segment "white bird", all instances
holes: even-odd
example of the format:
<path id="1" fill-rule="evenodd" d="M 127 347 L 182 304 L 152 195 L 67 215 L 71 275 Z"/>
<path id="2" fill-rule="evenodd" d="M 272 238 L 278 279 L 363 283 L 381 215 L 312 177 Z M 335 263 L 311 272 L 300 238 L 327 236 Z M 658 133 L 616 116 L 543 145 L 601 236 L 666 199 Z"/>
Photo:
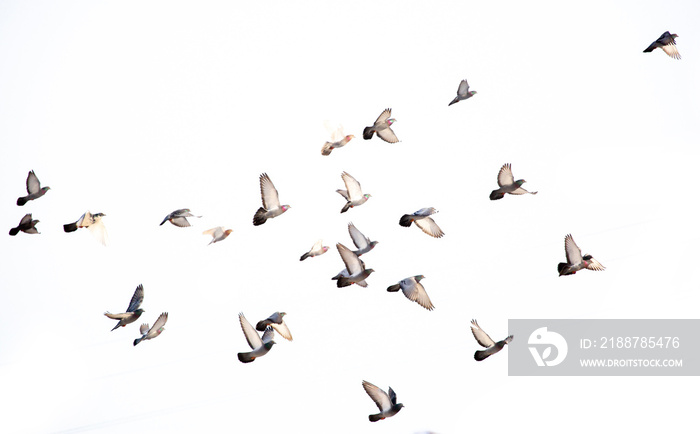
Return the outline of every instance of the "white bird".
<path id="1" fill-rule="evenodd" d="M 378 414 L 369 415 L 369 421 L 374 422 L 393 416 L 399 412 L 404 406 L 401 402 L 397 404 L 397 398 L 395 393 L 390 386 L 388 394 L 378 387 L 373 384 L 363 380 L 362 385 L 367 394 L 375 403 L 380 411 Z"/>
<path id="2" fill-rule="evenodd" d="M 288 205 L 281 205 L 279 199 L 278 192 L 267 174 L 264 173 L 260 175 L 260 187 L 263 206 L 257 210 L 254 216 L 253 222 L 256 226 L 264 224 L 267 219 L 276 217 L 287 211 L 291 207 Z"/>
<path id="3" fill-rule="evenodd" d="M 326 156 L 330 155 L 333 149 L 339 148 L 344 146 L 351 140 L 356 136 L 352 135 L 345 135 L 342 125 L 332 126 L 329 121 L 325 121 L 324 124 L 325 126 L 331 134 L 331 140 L 326 142 L 325 143 L 322 148 L 322 155 Z"/>
<path id="4" fill-rule="evenodd" d="M 332 279 L 337 280 L 337 287 L 344 287 L 356 283 L 361 286 L 366 287 L 367 285 L 365 279 L 375 270 L 371 269 L 365 269 L 364 262 L 359 259 L 359 257 L 348 248 L 340 243 L 337 243 L 336 246 L 341 257 L 346 267 L 347 275 L 343 275 L 343 272 L 339 273 L 340 274 Z"/>
<path id="5" fill-rule="evenodd" d="M 254 361 L 257 357 L 261 357 L 268 353 L 272 347 L 276 342 L 273 340 L 274 336 L 274 331 L 270 326 L 266 329 L 261 338 L 251 324 L 247 320 L 242 313 L 239 313 L 239 320 L 245 337 L 249 345 L 253 351 L 249 352 L 244 352 L 238 353 L 238 359 L 243 363 L 248 363 Z"/>
<path id="6" fill-rule="evenodd" d="M 471 320 L 471 330 L 474 337 L 480 345 L 486 348 L 486 350 L 480 350 L 475 352 L 474 357 L 476 361 L 481 361 L 498 352 L 507 344 L 513 340 L 513 335 L 510 335 L 503 340 L 496 342 L 485 332 L 481 329 L 476 320 Z"/>
<path id="7" fill-rule="evenodd" d="M 289 341 L 293 341 L 292 335 L 288 327 L 284 321 L 284 316 L 287 316 L 286 312 L 275 312 L 266 319 L 258 322 L 256 325 L 256 330 L 261 331 L 265 331 L 267 327 L 271 327 L 281 335 L 285 339 Z"/>
<path id="8" fill-rule="evenodd" d="M 76 222 L 67 224 L 64 225 L 64 232 L 71 232 L 75 231 L 79 228 L 87 228 L 91 233 L 102 245 L 106 246 L 108 243 L 108 237 L 107 232 L 102 220 L 105 215 L 106 214 L 100 213 L 91 214 L 90 211 L 86 211 Z"/>
<path id="9" fill-rule="evenodd" d="M 400 290 L 402 291 L 406 298 L 417 303 L 431 312 L 434 308 L 434 307 L 424 287 L 420 282 L 424 278 L 423 274 L 402 279 L 398 284 L 392 285 L 387 288 L 387 292 L 396 292 Z"/>
<path id="10" fill-rule="evenodd" d="M 429 207 L 431 208 L 423 208 L 411 214 L 406 214 L 401 217 L 399 224 L 405 227 L 410 227 L 413 222 L 425 233 L 435 238 L 443 237 L 444 233 L 430 216 L 431 215 L 438 212 L 435 208 Z"/>
<path id="11" fill-rule="evenodd" d="M 233 231 L 232 229 L 226 229 L 221 226 L 213 228 L 203 231 L 203 235 L 211 235 L 212 239 L 209 244 L 215 243 L 223 240 L 227 238 Z"/>
<path id="12" fill-rule="evenodd" d="M 347 202 L 341 210 L 341 214 L 345 212 L 350 208 L 361 205 L 367 201 L 372 196 L 369 194 L 363 194 L 360 183 L 356 179 L 346 172 L 343 172 L 341 175 L 347 190 L 338 189 L 335 191 L 345 198 Z"/>
<path id="13" fill-rule="evenodd" d="M 354 244 L 358 250 L 353 251 L 358 257 L 365 253 L 366 253 L 373 249 L 379 241 L 372 241 L 355 227 L 352 222 L 348 224 L 348 230 L 351 238 Z"/>
<path id="14" fill-rule="evenodd" d="M 309 251 L 305 253 L 300 257 L 300 261 L 303 261 L 308 258 L 318 256 L 326 253 L 329 248 L 328 246 L 322 246 L 322 240 L 320 239 L 315 243 Z"/>

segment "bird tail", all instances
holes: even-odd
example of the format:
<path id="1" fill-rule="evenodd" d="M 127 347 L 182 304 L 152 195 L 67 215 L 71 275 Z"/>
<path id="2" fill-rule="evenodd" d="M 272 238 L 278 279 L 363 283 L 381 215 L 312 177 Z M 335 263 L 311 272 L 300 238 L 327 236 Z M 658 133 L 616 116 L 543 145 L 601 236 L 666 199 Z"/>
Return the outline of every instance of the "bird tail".
<path id="1" fill-rule="evenodd" d="M 21 197 L 17 199 L 17 205 L 19 206 L 23 206 L 29 200 L 25 197 Z"/>
<path id="2" fill-rule="evenodd" d="M 323 145 L 322 150 L 322 155 L 326 156 L 330 155 L 333 149 L 332 143 L 331 142 L 327 142 Z"/>
<path id="3" fill-rule="evenodd" d="M 117 325 L 115 325 L 113 329 L 110 330 L 113 331 L 119 328 L 120 326 L 120 322 L 118 322 Z"/>
<path id="4" fill-rule="evenodd" d="M 167 222 L 169 220 L 167 216 L 160 224 L 161 227 L 165 222 Z"/>
<path id="5" fill-rule="evenodd" d="M 134 347 L 135 346 L 143 340 L 143 337 L 140 337 L 142 338 L 135 339 L 133 343 Z"/>
<path id="6" fill-rule="evenodd" d="M 261 331 L 265 331 L 267 327 L 267 324 L 264 322 L 266 321 L 259 321 L 256 325 L 256 330 Z"/>
<path id="7" fill-rule="evenodd" d="M 557 267 L 559 273 L 561 274 L 562 271 L 566 268 L 567 264 L 568 263 L 559 263 Z"/>
<path id="8" fill-rule="evenodd" d="M 351 207 L 351 203 L 352 202 L 348 201 L 341 210 L 340 213 L 345 213 Z"/>
<path id="9" fill-rule="evenodd" d="M 337 287 L 344 287 L 349 286 L 352 284 L 347 277 L 339 277 L 337 280 Z"/>
<path id="10" fill-rule="evenodd" d="M 19 230 L 19 228 L 18 227 L 10 229 L 9 234 L 9 235 L 14 236 L 18 234 Z"/>
<path id="11" fill-rule="evenodd" d="M 374 415 L 369 415 L 369 421 L 371 422 L 375 422 L 383 419 L 385 418 L 380 415 L 382 414 L 372 414 Z"/>
<path id="12" fill-rule="evenodd" d="M 255 360 L 255 357 L 250 356 L 248 353 L 238 353 L 238 358 L 240 362 L 245 363 L 249 363 Z"/>
<path id="13" fill-rule="evenodd" d="M 368 140 L 372 138 L 374 133 L 374 129 L 371 127 L 366 127 L 363 131 L 363 139 Z"/>
<path id="14" fill-rule="evenodd" d="M 256 226 L 261 225 L 265 223 L 267 219 L 266 215 L 265 217 L 266 212 L 265 208 L 261 207 L 257 210 L 257 211 L 254 216 L 253 223 Z"/>
<path id="15" fill-rule="evenodd" d="M 300 257 L 300 261 L 303 261 L 309 257 L 310 257 L 309 253 L 307 253 L 309 252 L 305 253 Z"/>
<path id="16" fill-rule="evenodd" d="M 400 284 L 394 284 L 396 285 L 392 285 L 389 287 L 387 289 L 388 292 L 396 292 L 400 290 Z"/>
<path id="17" fill-rule="evenodd" d="M 654 48 L 654 43 L 652 44 L 647 48 L 642 52 L 652 52 L 655 47 Z"/>
<path id="18" fill-rule="evenodd" d="M 477 361 L 481 361 L 489 357 L 490 355 L 487 350 L 479 350 L 481 351 L 476 351 L 474 355 L 474 359 Z"/>
<path id="19" fill-rule="evenodd" d="M 410 227 L 413 221 L 411 217 L 411 215 L 407 214 L 403 216 L 402 216 L 399 222 L 400 225 L 404 227 Z"/>
<path id="20" fill-rule="evenodd" d="M 63 227 L 65 232 L 73 232 L 77 230 L 78 229 L 77 222 L 73 222 L 75 223 L 64 224 Z"/>
<path id="21" fill-rule="evenodd" d="M 491 192 L 490 197 L 489 195 L 490 200 L 496 200 L 500 199 L 504 197 L 505 193 L 501 192 L 497 191 L 499 190 L 495 190 Z"/>
<path id="22" fill-rule="evenodd" d="M 453 104 L 458 102 L 459 101 L 459 97 L 456 97 L 447 105 L 450 106 Z"/>

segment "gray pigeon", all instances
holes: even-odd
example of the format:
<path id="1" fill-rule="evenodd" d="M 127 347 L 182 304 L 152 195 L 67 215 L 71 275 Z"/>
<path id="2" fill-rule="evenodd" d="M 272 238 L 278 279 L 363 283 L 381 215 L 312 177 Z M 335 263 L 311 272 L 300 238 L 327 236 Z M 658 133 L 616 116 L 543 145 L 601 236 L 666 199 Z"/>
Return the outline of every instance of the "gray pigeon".
<path id="1" fill-rule="evenodd" d="M 348 228 L 350 236 L 354 244 L 358 250 L 353 251 L 358 257 L 365 253 L 366 253 L 373 249 L 379 241 L 372 241 L 357 229 L 352 222 L 348 224 Z"/>
<path id="2" fill-rule="evenodd" d="M 425 277 L 422 275 L 416 275 L 418 276 L 409 277 L 402 280 L 397 284 L 388 287 L 387 292 L 396 292 L 400 290 L 402 291 L 406 298 L 417 303 L 431 312 L 434 308 L 434 307 L 424 287 L 420 282 Z"/>
<path id="3" fill-rule="evenodd" d="M 256 226 L 264 224 L 267 220 L 267 219 L 276 217 L 287 211 L 291 207 L 288 205 L 280 205 L 280 203 L 277 190 L 267 174 L 264 173 L 260 175 L 260 187 L 263 206 L 258 209 L 254 216 L 253 223 Z"/>
<path id="4" fill-rule="evenodd" d="M 361 286 L 366 286 L 365 280 L 375 270 L 371 269 L 366 269 L 363 261 L 348 248 L 340 243 L 337 243 L 336 246 L 341 257 L 345 265 L 348 274 L 344 276 L 342 272 L 333 280 L 337 280 L 337 287 L 345 287 L 355 283 Z"/>
<path id="5" fill-rule="evenodd" d="M 428 208 L 423 208 L 411 214 L 406 214 L 401 217 L 399 224 L 404 227 L 410 227 L 413 222 L 425 233 L 435 238 L 443 237 L 444 233 L 430 216 L 431 215 L 438 212 L 435 208 L 430 207 Z"/>
<path id="6" fill-rule="evenodd" d="M 351 140 L 356 136 L 352 135 L 344 135 L 343 128 L 340 124 L 334 128 L 326 120 L 325 124 L 326 128 L 331 132 L 331 141 L 326 141 L 322 148 L 322 155 L 326 156 L 330 155 L 333 149 L 339 148 L 344 146 Z"/>
<path id="7" fill-rule="evenodd" d="M 162 226 L 165 222 L 170 221 L 174 225 L 178 227 L 190 227 L 191 225 L 187 219 L 187 217 L 194 217 L 199 218 L 202 216 L 196 216 L 191 213 L 189 209 L 179 209 L 172 212 L 166 216 L 160 225 Z"/>
<path id="8" fill-rule="evenodd" d="M 471 320 L 471 329 L 475 338 L 480 345 L 486 348 L 486 350 L 480 350 L 475 352 L 474 357 L 476 361 L 481 361 L 498 352 L 507 344 L 513 340 L 513 335 L 510 335 L 506 338 L 498 342 L 493 341 L 479 326 L 476 320 Z"/>
<path id="9" fill-rule="evenodd" d="M 148 340 L 153 339 L 157 337 L 161 334 L 168 319 L 168 313 L 164 311 L 159 317 L 151 328 L 147 323 L 142 324 L 140 328 L 141 338 L 135 339 L 133 345 L 135 346 L 139 343 L 144 340 Z"/>
<path id="10" fill-rule="evenodd" d="M 273 340 L 274 336 L 274 331 L 271 327 L 267 327 L 261 338 L 251 324 L 248 322 L 243 313 L 239 313 L 239 320 L 246 340 L 253 351 L 249 352 L 244 352 L 238 353 L 238 359 L 243 363 L 249 363 L 253 361 L 258 357 L 261 357 L 268 353 L 272 347 L 277 343 Z"/>
<path id="11" fill-rule="evenodd" d="M 397 398 L 395 393 L 390 386 L 388 394 L 373 384 L 363 380 L 362 385 L 364 389 L 369 396 L 375 403 L 381 413 L 369 415 L 369 421 L 374 422 L 393 416 L 399 412 L 404 406 L 401 402 L 397 404 Z"/>
<path id="12" fill-rule="evenodd" d="M 490 200 L 497 200 L 503 198 L 506 193 L 515 195 L 530 194 L 537 194 L 537 192 L 529 192 L 520 186 L 527 181 L 521 179 L 516 181 L 515 182 L 510 163 L 506 163 L 501 168 L 497 177 L 497 182 L 499 186 L 499 189 L 492 191 L 490 195 Z"/>
<path id="13" fill-rule="evenodd" d="M 17 206 L 23 206 L 26 202 L 42 197 L 51 187 L 41 187 L 40 181 L 38 179 L 33 170 L 28 173 L 26 181 L 26 187 L 28 195 L 17 199 Z"/>
<path id="14" fill-rule="evenodd" d="M 642 52 L 652 52 L 655 48 L 660 48 L 669 56 L 680 61 L 681 57 L 676 46 L 675 39 L 679 36 L 676 34 L 672 34 L 668 31 L 666 31 L 655 41 L 647 48 Z"/>
<path id="15" fill-rule="evenodd" d="M 318 256 L 326 253 L 329 248 L 328 246 L 322 246 L 322 240 L 318 240 L 312 247 L 309 251 L 305 253 L 300 257 L 300 261 L 303 261 L 308 258 Z"/>
<path id="16" fill-rule="evenodd" d="M 449 106 L 463 100 L 467 99 L 471 97 L 477 93 L 476 91 L 469 91 L 469 85 L 466 79 L 461 81 L 457 91 L 457 96 L 447 105 Z"/>
<path id="17" fill-rule="evenodd" d="M 289 341 L 293 340 L 291 333 L 283 318 L 287 314 L 284 312 L 275 312 L 266 319 L 258 322 L 256 325 L 256 330 L 261 331 L 265 331 L 267 327 L 271 327 L 281 335 L 285 339 Z"/>
<path id="18" fill-rule="evenodd" d="M 144 298 L 144 290 L 142 285 L 140 283 L 136 289 L 125 313 L 113 314 L 105 311 L 104 315 L 111 319 L 119 320 L 118 322 L 111 331 L 113 331 L 120 327 L 123 327 L 135 321 L 140 317 L 144 310 L 139 308 Z"/>
<path id="19" fill-rule="evenodd" d="M 339 189 L 335 191 L 345 198 L 347 202 L 341 210 L 340 212 L 344 213 L 350 208 L 364 204 L 371 196 L 370 194 L 363 194 L 360 183 L 356 179 L 346 172 L 343 172 L 341 175 L 347 190 Z"/>
<path id="20" fill-rule="evenodd" d="M 106 214 L 100 213 L 91 214 L 90 211 L 86 211 L 76 222 L 67 224 L 64 225 L 64 232 L 73 232 L 80 228 L 87 228 L 91 233 L 102 245 L 106 246 L 108 242 L 107 232 L 102 220 L 105 215 Z"/>
<path id="21" fill-rule="evenodd" d="M 582 255 L 579 247 L 578 247 L 573 239 L 571 233 L 565 236 L 565 249 L 567 261 L 566 263 L 559 263 L 558 268 L 559 276 L 567 275 L 571 275 L 582 269 L 587 269 L 597 271 L 601 271 L 605 269 L 605 267 L 590 255 Z"/>
<path id="22" fill-rule="evenodd" d="M 363 132 L 363 138 L 367 140 L 371 139 L 375 131 L 381 139 L 389 143 L 397 143 L 399 140 L 391 128 L 391 125 L 397 121 L 391 117 L 391 108 L 386 108 L 379 116 L 372 126 L 366 127 Z"/>
<path id="23" fill-rule="evenodd" d="M 28 234 L 39 234 L 38 230 L 35 227 L 39 220 L 32 220 L 32 214 L 28 212 L 21 220 L 18 226 L 9 230 L 9 235 L 13 236 L 17 235 L 20 231 L 24 232 Z"/>

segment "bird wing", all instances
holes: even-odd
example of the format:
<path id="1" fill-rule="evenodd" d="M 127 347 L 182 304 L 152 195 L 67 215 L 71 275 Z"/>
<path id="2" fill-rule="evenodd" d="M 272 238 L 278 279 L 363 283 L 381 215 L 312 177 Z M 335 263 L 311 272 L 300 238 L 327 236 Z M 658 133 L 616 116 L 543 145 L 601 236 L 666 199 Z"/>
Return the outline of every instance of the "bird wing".
<path id="1" fill-rule="evenodd" d="M 241 312 L 239 315 L 239 320 L 245 337 L 250 347 L 254 350 L 261 347 L 264 344 L 260 337 L 252 326 Z"/>
<path id="2" fill-rule="evenodd" d="M 168 312 L 163 312 L 165 313 L 161 313 L 161 314 L 156 321 L 151 329 L 151 330 L 156 331 L 158 330 L 165 325 L 168 319 Z"/>
<path id="3" fill-rule="evenodd" d="M 605 270 L 605 267 L 599 262 L 591 256 L 590 255 L 589 262 L 590 262 L 586 268 L 592 270 L 597 271 L 601 271 Z"/>
<path id="4" fill-rule="evenodd" d="M 377 119 L 374 124 L 376 126 L 387 121 L 391 116 L 391 108 L 387 108 L 381 113 Z"/>
<path id="5" fill-rule="evenodd" d="M 139 330 L 141 334 L 142 335 L 146 335 L 148 332 L 150 328 L 148 323 L 145 323 L 141 325 Z"/>
<path id="6" fill-rule="evenodd" d="M 213 228 L 203 231 L 204 236 L 205 235 L 211 235 L 214 239 L 219 238 L 223 235 L 224 231 L 223 227 L 220 226 L 218 227 Z"/>
<path id="7" fill-rule="evenodd" d="M 346 172 L 343 172 L 341 176 L 345 184 L 347 191 L 348 196 L 348 200 L 356 200 L 362 197 L 362 192 L 360 183 L 356 179 Z"/>
<path id="8" fill-rule="evenodd" d="M 429 235 L 435 238 L 443 237 L 444 233 L 435 222 L 431 217 L 426 217 L 424 218 L 415 220 L 415 224 L 424 232 Z"/>
<path id="9" fill-rule="evenodd" d="M 465 79 L 460 82 L 457 92 L 457 95 L 463 97 L 467 96 L 469 90 L 469 86 L 467 80 Z"/>
<path id="10" fill-rule="evenodd" d="M 39 192 L 41 187 L 38 179 L 33 170 L 28 173 L 27 181 L 26 179 L 26 184 L 27 192 L 30 194 L 34 194 Z"/>
<path id="11" fill-rule="evenodd" d="M 487 333 L 482 330 L 474 318 L 471 322 L 471 330 L 475 338 L 480 345 L 487 348 L 494 346 L 496 343 L 491 339 Z"/>
<path id="12" fill-rule="evenodd" d="M 352 240 L 357 249 L 363 249 L 369 245 L 369 239 L 356 228 L 353 223 L 349 223 L 348 226 L 349 233 Z"/>
<path id="13" fill-rule="evenodd" d="M 288 328 L 285 322 L 283 320 L 280 324 L 274 323 L 271 324 L 271 327 L 276 331 L 285 339 L 289 341 L 293 340 L 291 333 Z"/>
<path id="14" fill-rule="evenodd" d="M 369 396 L 375 403 L 381 412 L 386 412 L 390 410 L 392 406 L 390 398 L 388 394 L 373 384 L 363 380 L 362 385 L 364 389 Z"/>
<path id="15" fill-rule="evenodd" d="M 580 248 L 577 245 L 569 233 L 565 238 L 565 249 L 567 261 L 570 264 L 577 264 L 582 263 L 583 259 Z"/>
<path id="16" fill-rule="evenodd" d="M 501 168 L 498 174 L 497 180 L 499 187 L 511 185 L 514 183 L 514 177 L 512 173 L 510 163 L 505 163 Z"/>
<path id="17" fill-rule="evenodd" d="M 389 389 L 389 397 L 393 407 L 393 405 L 396 405 L 397 398 L 396 394 L 390 386 Z"/>
<path id="18" fill-rule="evenodd" d="M 350 198 L 349 194 L 347 190 L 339 189 L 337 189 L 336 192 L 338 193 L 344 198 L 349 201 L 350 199 Z"/>
<path id="19" fill-rule="evenodd" d="M 428 216 L 434 214 L 438 212 L 436 209 L 432 207 L 427 207 L 429 208 L 423 208 L 413 213 L 414 216 Z"/>
<path id="20" fill-rule="evenodd" d="M 274 332 L 273 328 L 269 327 L 267 327 L 264 332 L 262 336 L 262 341 L 261 339 L 262 344 L 267 343 L 273 340 L 274 338 Z M 257 332 L 256 335 L 257 337 Z"/>
<path id="21" fill-rule="evenodd" d="M 530 192 L 525 189 L 521 187 L 520 187 L 515 190 L 509 193 L 515 195 L 531 194 L 535 194 L 538 192 Z"/>
<path id="22" fill-rule="evenodd" d="M 280 207 L 280 202 L 278 196 L 278 192 L 267 174 L 265 173 L 260 175 L 260 184 L 263 207 L 267 210 L 276 209 Z"/>
<path id="23" fill-rule="evenodd" d="M 396 143 L 400 141 L 391 128 L 391 127 L 387 126 L 387 128 L 377 131 L 377 134 L 380 138 L 389 143 Z"/>
<path id="24" fill-rule="evenodd" d="M 87 227 L 90 223 L 92 220 L 92 214 L 88 211 L 86 211 L 80 218 L 77 222 L 77 226 L 80 227 Z"/>
<path id="25" fill-rule="evenodd" d="M 324 125 L 327 130 L 331 136 L 331 142 L 336 143 L 344 138 L 344 130 L 342 125 L 338 123 L 334 123 L 327 120 L 324 121 Z"/>
<path id="26" fill-rule="evenodd" d="M 428 310 L 433 310 L 434 307 L 423 285 L 419 282 L 415 281 L 415 279 L 405 279 L 401 286 L 404 294 L 408 299 L 417 303 Z"/>
<path id="27" fill-rule="evenodd" d="M 136 289 L 133 295 L 126 312 L 133 312 L 139 308 L 143 301 L 144 297 L 144 290 L 142 285 L 140 283 Z"/>
<path id="28" fill-rule="evenodd" d="M 675 59 L 680 59 L 681 57 L 673 39 L 670 43 L 665 45 L 661 46 L 662 50 L 669 56 Z"/>
<path id="29" fill-rule="evenodd" d="M 176 226 L 181 227 L 190 227 L 191 225 L 187 219 L 187 218 L 182 216 L 178 216 L 170 219 L 171 223 Z"/>
<path id="30" fill-rule="evenodd" d="M 25 215 L 21 220 L 19 226 L 27 225 L 31 223 L 32 221 L 32 214 L 30 213 L 26 214 Z"/>
<path id="31" fill-rule="evenodd" d="M 107 246 L 108 242 L 108 237 L 106 229 L 104 225 L 101 220 L 100 216 L 94 223 L 87 226 L 92 235 L 99 241 L 102 245 Z"/>
<path id="32" fill-rule="evenodd" d="M 319 239 L 312 247 L 310 251 L 313 252 L 318 252 L 323 250 L 322 239 Z"/>
<path id="33" fill-rule="evenodd" d="M 363 265 L 358 256 L 345 246 L 340 243 L 337 243 L 336 246 L 341 257 L 344 263 L 346 268 L 351 276 L 361 273 L 364 268 Z"/>

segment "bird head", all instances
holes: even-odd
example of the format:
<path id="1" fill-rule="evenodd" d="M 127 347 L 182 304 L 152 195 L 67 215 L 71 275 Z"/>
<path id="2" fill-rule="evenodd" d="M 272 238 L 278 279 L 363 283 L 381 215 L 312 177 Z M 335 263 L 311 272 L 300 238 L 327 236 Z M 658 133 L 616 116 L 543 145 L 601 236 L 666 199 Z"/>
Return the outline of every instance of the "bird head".
<path id="1" fill-rule="evenodd" d="M 370 195 L 372 194 L 364 194 L 363 196 L 368 199 L 373 196 Z"/>
<path id="2" fill-rule="evenodd" d="M 521 180 L 518 180 L 514 183 L 517 184 L 519 186 L 520 186 L 526 182 L 524 179 L 519 179 Z"/>
<path id="3" fill-rule="evenodd" d="M 404 404 L 400 403 L 396 404 L 397 409 L 399 409 L 399 410 L 404 407 Z"/>
<path id="4" fill-rule="evenodd" d="M 370 243 L 370 247 L 373 248 L 374 248 L 375 245 L 378 244 L 378 241 L 373 241 Z"/>
<path id="5" fill-rule="evenodd" d="M 231 229 L 229 229 L 225 231 L 224 234 L 226 236 L 227 236 L 232 232 L 234 231 Z"/>
<path id="6" fill-rule="evenodd" d="M 348 142 L 354 138 L 356 137 L 353 135 L 348 135 L 346 136 L 345 137 L 346 142 Z"/>
<path id="7" fill-rule="evenodd" d="M 329 247 L 327 246 L 323 246 L 322 249 L 324 253 L 327 251 L 328 251 Z"/>
<path id="8" fill-rule="evenodd" d="M 46 186 L 47 187 L 44 187 L 40 190 L 45 191 L 51 190 L 50 189 L 50 187 Z"/>
<path id="9" fill-rule="evenodd" d="M 265 343 L 264 346 L 267 350 L 271 350 L 269 349 L 273 348 L 271 347 L 277 343 L 273 340 L 269 340 L 271 341 Z"/>
<path id="10" fill-rule="evenodd" d="M 368 276 L 375 271 L 372 269 L 367 269 L 365 270 Z"/>
<path id="11" fill-rule="evenodd" d="M 285 312 L 280 312 L 280 316 L 283 317 L 288 314 Z"/>
<path id="12" fill-rule="evenodd" d="M 419 276 L 415 276 L 415 280 L 418 282 L 419 282 L 423 279 L 426 278 L 422 275 L 417 275 Z"/>
<path id="13" fill-rule="evenodd" d="M 288 205 L 284 205 L 280 208 L 282 208 L 283 212 L 286 211 L 292 207 Z"/>
<path id="14" fill-rule="evenodd" d="M 476 93 L 477 95 L 477 91 L 470 91 L 469 94 L 471 96 L 475 95 Z"/>
<path id="15" fill-rule="evenodd" d="M 387 120 L 386 123 L 390 126 L 397 121 L 395 120 L 397 119 L 391 118 Z"/>
<path id="16" fill-rule="evenodd" d="M 146 312 L 142 309 L 140 308 L 136 310 L 135 309 L 134 314 L 137 314 L 139 317 L 142 313 Z"/>

